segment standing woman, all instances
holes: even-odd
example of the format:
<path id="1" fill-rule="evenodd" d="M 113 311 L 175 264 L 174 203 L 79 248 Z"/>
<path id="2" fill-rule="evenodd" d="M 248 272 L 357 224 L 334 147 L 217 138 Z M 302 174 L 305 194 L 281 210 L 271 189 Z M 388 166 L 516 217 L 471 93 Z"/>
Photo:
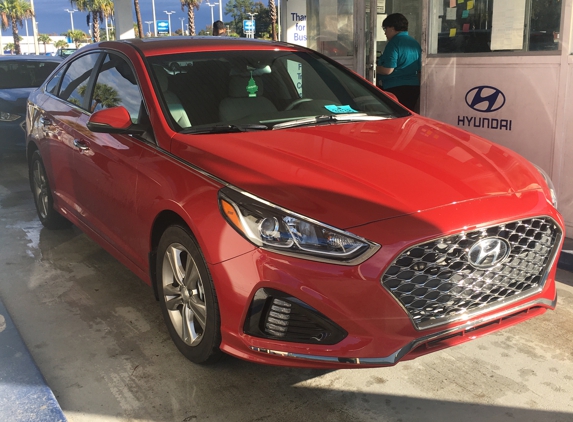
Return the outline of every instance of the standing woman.
<path id="1" fill-rule="evenodd" d="M 382 26 L 388 41 L 383 53 L 378 60 L 376 69 L 378 85 L 384 90 L 394 94 L 402 104 L 412 110 L 415 108 L 420 95 L 420 79 L 419 74 L 421 70 L 421 48 L 419 43 L 412 37 L 408 35 L 408 21 L 406 17 L 398 12 L 387 16 L 383 21 Z"/>

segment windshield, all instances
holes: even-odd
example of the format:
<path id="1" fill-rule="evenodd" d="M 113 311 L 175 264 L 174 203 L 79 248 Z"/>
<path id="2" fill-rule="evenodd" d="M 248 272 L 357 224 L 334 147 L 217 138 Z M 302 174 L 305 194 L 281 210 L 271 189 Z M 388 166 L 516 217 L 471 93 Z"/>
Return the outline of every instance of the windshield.
<path id="1" fill-rule="evenodd" d="M 58 62 L 29 61 L 23 60 L 20 61 L 4 60 L 0 62 L 0 89 L 27 88 L 39 87 L 58 65 Z"/>
<path id="2" fill-rule="evenodd" d="M 165 114 L 176 129 L 188 133 L 211 133 L 278 129 L 321 124 L 335 124 L 407 116 L 409 112 L 390 100 L 371 85 L 340 65 L 311 52 L 270 51 L 230 51 L 191 53 L 153 57 L 149 59 Z"/>

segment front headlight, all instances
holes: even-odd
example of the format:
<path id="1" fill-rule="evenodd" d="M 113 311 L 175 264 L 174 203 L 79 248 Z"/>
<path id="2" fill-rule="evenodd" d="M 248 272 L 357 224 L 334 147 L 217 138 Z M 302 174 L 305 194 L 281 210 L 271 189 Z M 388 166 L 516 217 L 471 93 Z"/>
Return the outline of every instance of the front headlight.
<path id="1" fill-rule="evenodd" d="M 555 188 L 550 178 L 546 172 L 538 166 L 534 165 L 544 179 L 550 192 L 551 198 L 551 202 L 554 207 L 557 208 L 557 196 Z"/>
<path id="2" fill-rule="evenodd" d="M 20 115 L 15 114 L 2 111 L 0 111 L 0 121 L 9 122 L 14 121 L 21 117 Z"/>
<path id="3" fill-rule="evenodd" d="M 230 188 L 223 188 L 219 193 L 219 201 L 221 212 L 228 222 L 243 236 L 257 246 L 279 253 L 299 257 L 305 259 L 334 262 L 340 264 L 355 265 L 364 261 L 374 254 L 381 246 L 357 236 L 284 209 L 247 193 L 242 193 Z"/>

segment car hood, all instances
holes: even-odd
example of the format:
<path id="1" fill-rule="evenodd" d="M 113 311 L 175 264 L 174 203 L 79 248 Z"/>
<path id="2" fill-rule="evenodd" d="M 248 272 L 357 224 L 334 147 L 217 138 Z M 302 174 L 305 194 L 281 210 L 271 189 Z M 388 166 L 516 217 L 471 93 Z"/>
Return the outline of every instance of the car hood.
<path id="1" fill-rule="evenodd" d="M 8 112 L 16 112 L 21 113 L 25 112 L 27 100 L 31 92 L 38 88 L 14 88 L 12 89 L 0 89 L 0 105 L 2 106 L 1 110 Z"/>
<path id="2" fill-rule="evenodd" d="M 372 222 L 418 212 L 450 204 L 491 196 L 512 194 L 533 189 L 541 189 L 541 177 L 532 165 L 517 154 L 465 131 L 418 116 L 396 119 L 222 135 L 191 135 L 177 134 L 172 141 L 172 152 L 203 170 L 237 187 L 283 207 L 334 226 L 345 229 Z"/>

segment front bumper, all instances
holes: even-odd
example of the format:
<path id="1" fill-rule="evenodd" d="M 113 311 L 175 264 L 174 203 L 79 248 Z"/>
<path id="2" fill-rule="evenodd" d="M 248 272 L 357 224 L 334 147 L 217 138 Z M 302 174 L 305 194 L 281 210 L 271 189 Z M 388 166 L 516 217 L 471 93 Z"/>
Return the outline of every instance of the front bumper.
<path id="1" fill-rule="evenodd" d="M 422 327 L 416 325 L 403 305 L 381 282 L 383 274 L 402 252 L 415 245 L 448 235 L 474 230 L 522 218 L 544 215 L 557 222 L 559 227 L 563 227 L 562 218 L 547 202 L 541 192 L 533 191 L 516 196 L 501 196 L 452 205 L 422 213 L 370 224 L 350 231 L 383 245 L 382 250 L 359 266 L 349 267 L 308 261 L 274 254 L 260 249 L 211 267 L 220 303 L 222 338 L 221 348 L 232 355 L 256 362 L 289 366 L 332 368 L 364 366 L 386 366 L 471 340 L 482 335 L 505 328 L 554 308 L 556 303 L 556 293 L 554 280 L 555 258 L 563 240 L 560 236 L 547 264 L 543 282 L 536 288 L 491 306 L 458 315 L 439 324 Z M 301 343 L 247 334 L 244 328 L 255 293 L 264 288 L 280 291 L 299 300 L 326 317 L 348 334 L 335 344 L 319 344 Z"/>
<path id="2" fill-rule="evenodd" d="M 286 358 L 291 358 L 326 364 L 348 364 L 358 366 L 390 366 L 396 364 L 406 356 L 410 359 L 471 340 L 483 335 L 511 326 L 544 313 L 547 308 L 554 309 L 557 302 L 557 297 L 552 301 L 541 299 L 534 300 L 513 308 L 469 322 L 465 324 L 420 337 L 407 344 L 389 356 L 360 358 L 339 357 L 321 356 L 272 350 L 251 346 L 253 351 Z"/>
<path id="3" fill-rule="evenodd" d="M 25 150 L 26 137 L 25 126 L 25 117 L 21 117 L 14 121 L 8 122 L 0 121 L 0 153 L 7 152 L 24 152 Z"/>

